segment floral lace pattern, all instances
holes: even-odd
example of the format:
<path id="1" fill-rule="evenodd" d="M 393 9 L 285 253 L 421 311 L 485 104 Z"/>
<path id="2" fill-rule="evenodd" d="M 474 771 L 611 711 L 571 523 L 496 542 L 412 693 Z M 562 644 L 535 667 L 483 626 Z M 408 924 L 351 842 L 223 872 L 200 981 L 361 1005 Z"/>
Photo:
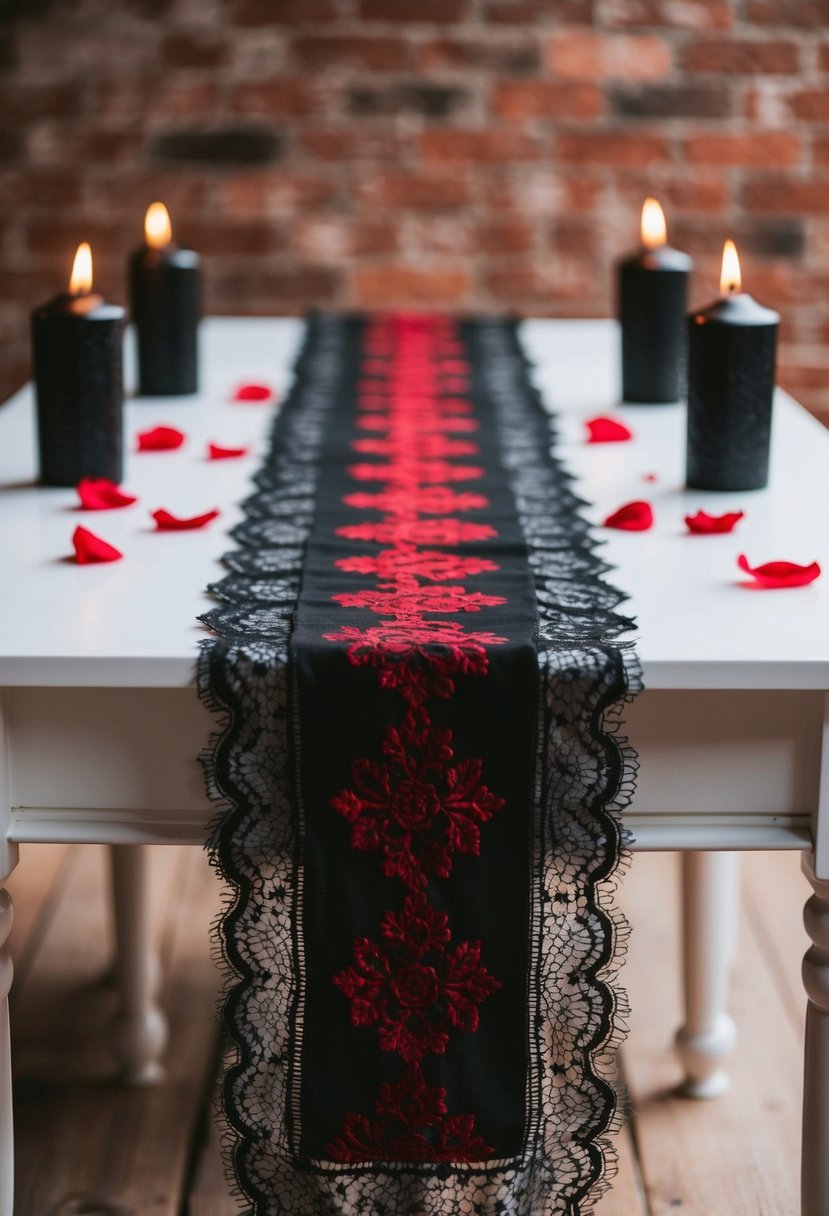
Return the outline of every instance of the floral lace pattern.
<path id="1" fill-rule="evenodd" d="M 312 320 L 291 396 L 278 417 L 272 450 L 226 562 L 231 573 L 212 589 L 224 603 L 203 618 L 220 637 L 203 645 L 200 692 L 224 723 L 205 760 L 209 791 L 229 807 L 215 822 L 213 858 L 233 893 L 221 927 L 223 949 L 237 979 L 226 998 L 225 1021 L 238 1056 L 225 1077 L 224 1106 L 233 1134 L 230 1165 L 256 1216 L 373 1213 L 415 1216 L 546 1216 L 586 1212 L 600 1190 L 613 1154 L 603 1140 L 617 1109 L 607 1058 L 619 1027 L 619 999 L 607 983 L 618 932 L 606 884 L 621 856 L 620 809 L 630 795 L 632 757 L 616 735 L 613 714 L 637 686 L 636 660 L 616 636 L 631 624 L 614 612 L 620 596 L 608 587 L 565 473 L 549 454 L 549 423 L 531 386 L 513 326 L 502 322 L 378 321 L 360 328 L 361 359 L 349 357 L 355 323 L 322 316 Z M 380 1081 L 370 1104 L 344 1110 L 340 1128 L 310 1160 L 302 1147 L 306 945 L 302 941 L 304 815 L 295 737 L 298 722 L 290 673 L 294 615 L 301 588 L 304 547 L 313 528 L 321 451 L 334 408 L 355 372 L 358 407 L 344 514 L 337 535 L 358 547 L 333 564 L 358 585 L 330 596 L 344 623 L 321 634 L 401 706 L 376 742 L 378 754 L 351 759 L 348 782 L 330 797 L 330 814 L 343 824 L 354 853 L 365 854 L 400 892 L 370 935 L 358 936 L 328 982 L 355 1034 L 373 1036 L 379 1053 L 400 1062 L 395 1076 Z M 476 1035 L 502 985 L 481 940 L 455 932 L 439 889 L 481 852 L 484 836 L 505 812 L 504 789 L 491 787 L 486 758 L 459 746 L 446 715 L 459 686 L 489 677 L 490 651 L 508 640 L 494 625 L 511 596 L 467 586 L 500 570 L 485 544 L 500 532 L 488 519 L 474 403 L 483 395 L 490 404 L 535 590 L 540 691 L 530 873 L 526 1120 L 521 1151 L 500 1154 L 430 1071 L 458 1039 Z M 424 333 L 439 356 L 439 393 L 424 387 L 424 362 L 410 356 Z M 478 511 L 487 523 L 458 517 Z"/>

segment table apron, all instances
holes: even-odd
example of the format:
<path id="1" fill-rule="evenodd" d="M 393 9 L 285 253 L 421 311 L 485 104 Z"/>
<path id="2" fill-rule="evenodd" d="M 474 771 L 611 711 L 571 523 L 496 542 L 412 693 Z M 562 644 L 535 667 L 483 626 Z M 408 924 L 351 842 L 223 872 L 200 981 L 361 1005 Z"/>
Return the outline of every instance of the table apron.
<path id="1" fill-rule="evenodd" d="M 215 808 L 206 799 L 198 757 L 215 725 L 192 689 L 30 688 L 7 689 L 2 695 L 8 773 L 0 786 L 0 823 L 8 840 L 125 843 L 202 843 Z M 624 729 L 639 753 L 640 767 L 634 800 L 625 818 L 633 849 L 766 849 L 811 847 L 819 797 L 824 695 L 815 691 L 647 690 L 624 710 Z"/>

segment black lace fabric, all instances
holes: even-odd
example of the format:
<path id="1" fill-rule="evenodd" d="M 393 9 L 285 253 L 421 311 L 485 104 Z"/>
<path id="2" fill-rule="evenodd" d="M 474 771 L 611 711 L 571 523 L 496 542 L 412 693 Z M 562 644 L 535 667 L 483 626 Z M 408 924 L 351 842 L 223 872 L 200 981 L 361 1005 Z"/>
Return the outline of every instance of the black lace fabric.
<path id="1" fill-rule="evenodd" d="M 619 731 L 623 704 L 641 687 L 633 645 L 621 638 L 633 623 L 616 611 L 622 596 L 605 579 L 608 570 L 581 514 L 569 475 L 555 455 L 555 426 L 534 387 L 514 322 L 468 321 L 441 332 L 472 368 L 468 395 L 486 419 L 520 538 L 518 550 L 534 603 L 532 636 L 538 665 L 527 773 L 525 917 L 519 1088 L 524 1097 L 517 1144 L 505 1131 L 502 1145 L 469 1135 L 467 1153 L 438 1150 L 438 1115 L 427 1118 L 432 1145 L 418 1159 L 383 1149 L 372 1111 L 363 1107 L 340 1136 L 312 1136 L 307 1076 L 312 1072 L 313 942 L 304 940 L 314 915 L 305 906 L 306 889 L 320 902 L 311 866 L 314 809 L 309 807 L 307 692 L 297 646 L 302 597 L 308 598 L 308 555 L 318 548 L 321 502 L 332 495 L 332 434 L 343 425 L 342 402 L 355 394 L 367 322 L 325 315 L 310 318 L 292 389 L 277 415 L 269 454 L 233 536 L 237 547 L 223 559 L 229 573 L 209 589 L 221 603 L 202 618 L 216 636 L 204 641 L 199 664 L 199 694 L 218 717 L 218 731 L 203 757 L 209 795 L 220 804 L 210 843 L 212 859 L 229 892 L 218 932 L 228 968 L 224 1021 L 235 1057 L 224 1076 L 223 1108 L 228 1125 L 228 1164 L 241 1199 L 254 1216 L 578 1216 L 589 1211 L 613 1174 L 613 1143 L 607 1137 L 619 1119 L 613 1055 L 624 1028 L 624 1000 L 614 981 L 625 929 L 613 906 L 613 888 L 623 854 L 621 815 L 632 794 L 636 758 Z M 355 1034 L 355 1058 L 378 1070 L 386 1105 L 396 1077 L 388 1055 L 371 1054 L 373 1029 L 347 1031 L 347 1001 L 331 986 L 325 1003 L 347 1032 Z M 424 1060 L 431 1095 L 448 1092 L 457 1110 L 469 1110 L 451 1050 Z M 500 993 L 481 1003 L 481 1022 L 495 1019 Z M 365 1139 L 374 1127 L 374 1160 L 369 1146 L 355 1151 L 356 1128 Z M 356 544 L 364 564 L 379 547 L 368 542 Z M 444 908 L 438 877 L 428 894 Z M 411 1088 L 418 1065 L 409 1062 L 404 1077 Z M 509 900 L 509 890 L 492 892 L 494 900 Z"/>

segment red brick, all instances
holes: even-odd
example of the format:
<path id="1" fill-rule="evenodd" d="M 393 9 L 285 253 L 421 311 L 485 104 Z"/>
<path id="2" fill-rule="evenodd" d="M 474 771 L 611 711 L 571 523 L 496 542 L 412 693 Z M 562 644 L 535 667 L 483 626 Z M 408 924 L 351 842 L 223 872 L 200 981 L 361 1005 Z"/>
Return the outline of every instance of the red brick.
<path id="1" fill-rule="evenodd" d="M 530 225 L 517 219 L 491 219 L 476 225 L 474 236 L 476 252 L 487 256 L 504 255 L 511 255 L 530 252 L 534 243 L 534 233 Z"/>
<path id="2" fill-rule="evenodd" d="M 385 22 L 416 22 L 432 24 L 454 23 L 462 20 L 469 15 L 469 0 L 359 0 L 358 16 L 365 20 L 377 20 Z"/>
<path id="3" fill-rule="evenodd" d="M 560 78 L 576 80 L 603 80 L 609 78 L 620 78 L 630 82 L 663 79 L 672 70 L 672 50 L 663 39 L 649 35 L 606 34 L 588 30 L 572 30 L 554 34 L 547 44 L 547 63 L 553 74 Z"/>
<path id="4" fill-rule="evenodd" d="M 753 23 L 819 30 L 826 30 L 827 14 L 825 0 L 749 0 L 747 15 L 747 20 Z"/>
<path id="5" fill-rule="evenodd" d="M 829 179 L 792 180 L 779 177 L 749 180 L 743 185 L 740 200 L 745 210 L 772 213 L 829 215 Z"/>
<path id="6" fill-rule="evenodd" d="M 415 66 L 418 71 L 428 72 L 437 69 L 462 70 L 472 68 L 485 68 L 508 75 L 523 75 L 538 71 L 541 65 L 541 56 L 536 40 L 508 41 L 495 41 L 491 36 L 487 38 L 459 38 L 449 37 L 428 39 L 414 47 Z"/>
<path id="7" fill-rule="evenodd" d="M 4 83 L 0 90 L 0 110 L 6 122 L 24 122 L 40 118 L 60 116 L 67 118 L 78 116 L 82 110 L 84 93 L 80 82 L 74 82 L 57 84 L 36 81 L 29 83 Z"/>
<path id="8" fill-rule="evenodd" d="M 698 30 L 731 29 L 734 24 L 734 0 L 681 0 L 680 4 L 672 0 L 606 0 L 602 15 L 607 27 L 626 28 L 646 26 L 658 26 L 694 29 Z"/>
<path id="9" fill-rule="evenodd" d="M 829 366 L 788 366 L 781 359 L 779 369 L 779 381 L 783 388 L 797 396 L 803 388 L 829 389 Z"/>
<path id="10" fill-rule="evenodd" d="M 406 260 L 411 263 L 447 258 L 452 261 L 467 257 L 472 258 L 477 253 L 473 228 L 468 209 L 461 209 L 450 213 L 406 215 L 398 218 L 401 235 L 402 250 Z"/>
<path id="11" fill-rule="evenodd" d="M 571 163 L 582 162 L 590 164 L 608 166 L 643 166 L 671 161 L 669 140 L 664 136 L 644 134 L 632 134 L 624 131 L 608 132 L 591 131 L 580 134 L 558 135 L 555 142 L 557 160 Z"/>
<path id="12" fill-rule="evenodd" d="M 182 227 L 181 236 L 195 249 L 205 254 L 226 257 L 242 256 L 259 257 L 286 248 L 286 237 L 272 224 L 254 221 L 231 223 L 223 219 L 219 221 L 191 221 Z"/>
<path id="13" fill-rule="evenodd" d="M 486 0 L 485 15 L 489 21 L 501 23 L 514 23 L 532 28 L 541 25 L 572 23 L 577 24 L 592 24 L 594 17 L 594 0 Z"/>
<path id="14" fill-rule="evenodd" d="M 393 220 L 316 216 L 299 217 L 293 226 L 292 237 L 297 252 L 315 262 L 342 263 L 346 258 L 369 257 L 396 252 L 399 244 L 397 226 Z"/>
<path id="15" fill-rule="evenodd" d="M 800 71 L 800 60 L 798 43 L 780 40 L 701 39 L 687 46 L 684 57 L 684 65 L 687 70 L 706 73 L 741 74 L 794 74 Z"/>
<path id="16" fill-rule="evenodd" d="M 590 119 L 601 115 L 604 108 L 603 94 L 599 88 L 592 84 L 565 84 L 543 79 L 522 81 L 515 80 L 495 82 L 490 99 L 490 107 L 496 115 L 507 120 L 521 122 L 535 118 L 552 120 L 581 118 Z"/>
<path id="17" fill-rule="evenodd" d="M 813 147 L 813 156 L 815 164 L 822 166 L 829 165 L 829 137 L 824 136 L 814 140 Z"/>
<path id="18" fill-rule="evenodd" d="M 406 265 L 400 262 L 374 266 L 359 266 L 355 269 L 353 283 L 354 302 L 359 306 L 373 308 L 384 308 L 403 305 L 440 309 L 463 303 L 469 293 L 471 285 L 468 270 L 462 265 L 442 264 L 436 268 Z"/>
<path id="19" fill-rule="evenodd" d="M 236 264 L 221 262 L 206 279 L 207 294 L 206 309 L 207 313 L 225 313 L 229 310 L 240 315 L 259 315 L 277 311 L 299 313 L 314 305 L 333 306 L 342 298 L 344 275 L 341 268 L 326 266 L 304 266 L 291 263 L 276 268 L 252 266 L 245 259 Z"/>
<path id="20" fill-rule="evenodd" d="M 161 60 L 170 67 L 217 67 L 226 63 L 228 55 L 228 40 L 211 32 L 195 29 L 177 32 L 165 38 L 161 48 Z"/>
<path id="21" fill-rule="evenodd" d="M 825 72 L 829 71 L 829 45 L 825 44 L 819 48 L 819 66 L 821 71 Z"/>
<path id="22" fill-rule="evenodd" d="M 100 223 L 80 216 L 70 220 L 62 220 L 56 217 L 43 221 L 30 222 L 26 225 L 25 238 L 26 248 L 36 254 L 59 254 L 70 258 L 81 241 L 88 241 L 92 246 L 94 266 L 97 261 L 96 255 L 124 251 L 123 225 Z"/>
<path id="23" fill-rule="evenodd" d="M 337 162 L 363 160 L 391 161 L 400 157 L 403 140 L 397 131 L 382 128 L 362 129 L 355 126 L 301 129 L 298 134 L 300 150 L 325 162 Z"/>
<path id="24" fill-rule="evenodd" d="M 507 163 L 539 159 L 541 152 L 541 146 L 538 140 L 527 134 L 495 129 L 479 130 L 439 129 L 422 133 L 419 139 L 419 148 L 422 159 L 427 162 L 452 162 L 472 165 L 496 162 Z"/>
<path id="25" fill-rule="evenodd" d="M 580 169 L 577 175 L 563 174 L 559 169 L 545 169 L 491 174 L 485 184 L 485 194 L 490 209 L 526 217 L 548 219 L 552 216 L 595 210 L 600 200 L 601 186 L 590 173 Z"/>
<path id="26" fill-rule="evenodd" d="M 659 174 L 630 172 L 618 176 L 616 182 L 616 193 L 631 212 L 638 214 L 645 197 L 652 195 L 660 200 L 666 209 L 670 236 L 671 218 L 674 213 L 691 214 L 721 212 L 727 207 L 729 195 L 728 183 L 722 174 L 712 175 L 683 167 L 670 171 L 662 170 Z"/>
<path id="27" fill-rule="evenodd" d="M 829 88 L 823 89 L 812 88 L 803 90 L 792 95 L 789 102 L 793 115 L 800 120 L 814 122 L 829 122 Z"/>
<path id="28" fill-rule="evenodd" d="M 562 217 L 554 221 L 550 227 L 550 243 L 557 252 L 565 254 L 577 254 L 592 258 L 597 256 L 600 232 L 596 223 L 588 219 L 573 217 Z"/>
<path id="29" fill-rule="evenodd" d="M 292 215 L 306 207 L 320 207 L 337 201 L 340 191 L 339 181 L 335 177 L 306 173 L 285 173 L 262 172 L 234 176 L 220 182 L 217 188 L 219 210 L 224 214 L 237 218 L 258 217 L 287 214 Z"/>
<path id="30" fill-rule="evenodd" d="M 234 113 L 270 115 L 274 117 L 305 117 L 321 108 L 321 101 L 316 83 L 302 79 L 279 78 L 247 82 L 233 87 L 229 97 L 229 107 Z"/>
<path id="31" fill-rule="evenodd" d="M 382 36 L 332 35 L 308 35 L 295 38 L 292 45 L 292 57 L 301 69 L 323 70 L 328 67 L 347 67 L 372 71 L 390 71 L 406 69 L 409 59 L 407 42 L 402 38 Z"/>
<path id="32" fill-rule="evenodd" d="M 527 263 L 515 266 L 491 267 L 483 269 L 482 279 L 489 295 L 503 307 L 505 303 L 525 313 L 549 313 L 558 304 L 579 301 L 582 305 L 597 293 L 597 279 L 595 266 L 591 258 L 568 258 L 551 255 L 546 263 Z"/>
<path id="33" fill-rule="evenodd" d="M 794 165 L 799 162 L 801 154 L 801 143 L 798 136 L 785 132 L 765 132 L 761 133 L 724 134 L 710 133 L 696 135 L 683 140 L 683 150 L 688 161 L 692 163 L 743 166 L 781 167 Z"/>
<path id="34" fill-rule="evenodd" d="M 279 0 L 278 4 L 270 0 L 232 0 L 230 20 L 233 24 L 252 27 L 285 24 L 318 22 L 325 23 L 336 20 L 340 14 L 339 0 Z"/>
<path id="35" fill-rule="evenodd" d="M 20 170 L 6 170 L 0 177 L 0 202 L 8 213 L 23 207 L 28 209 L 53 208 L 58 211 L 75 206 L 81 201 L 86 177 L 82 166 L 77 169 L 33 169 L 28 166 Z"/>
<path id="36" fill-rule="evenodd" d="M 421 211 L 439 211 L 467 205 L 471 202 L 470 184 L 467 178 L 456 174 L 384 172 L 364 175 L 357 183 L 356 189 L 358 200 L 371 206 L 394 209 Z"/>

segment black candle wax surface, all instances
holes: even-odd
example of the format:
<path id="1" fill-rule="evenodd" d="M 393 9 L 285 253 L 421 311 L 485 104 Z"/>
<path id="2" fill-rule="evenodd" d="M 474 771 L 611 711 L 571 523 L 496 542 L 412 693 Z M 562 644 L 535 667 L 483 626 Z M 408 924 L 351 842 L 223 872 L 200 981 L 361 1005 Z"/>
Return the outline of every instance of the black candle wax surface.
<path id="1" fill-rule="evenodd" d="M 740 491 L 763 488 L 767 484 L 779 314 L 758 304 L 749 294 L 739 292 L 725 296 L 688 319 L 688 401 L 686 482 L 689 488 L 719 491 Z"/>
<path id="2" fill-rule="evenodd" d="M 130 259 L 130 286 L 132 317 L 135 325 L 138 351 L 139 396 L 166 396 L 192 394 L 198 391 L 198 325 L 200 317 L 200 271 L 198 254 L 170 245 L 160 248 L 142 247 Z"/>
<path id="3" fill-rule="evenodd" d="M 689 256 L 664 244 L 653 248 L 645 248 L 619 265 L 618 311 L 622 335 L 622 395 L 624 401 L 654 404 L 675 402 L 679 399 L 685 355 L 685 321 L 687 310 L 688 278 L 694 262 Z"/>
<path id="4" fill-rule="evenodd" d="M 32 313 L 33 368 L 36 398 L 41 482 L 46 485 L 75 486 L 83 476 L 105 478 L 117 483 L 121 482 L 123 454 L 122 427 L 123 403 L 122 355 L 125 309 L 104 301 L 100 294 L 62 294 Z"/>

